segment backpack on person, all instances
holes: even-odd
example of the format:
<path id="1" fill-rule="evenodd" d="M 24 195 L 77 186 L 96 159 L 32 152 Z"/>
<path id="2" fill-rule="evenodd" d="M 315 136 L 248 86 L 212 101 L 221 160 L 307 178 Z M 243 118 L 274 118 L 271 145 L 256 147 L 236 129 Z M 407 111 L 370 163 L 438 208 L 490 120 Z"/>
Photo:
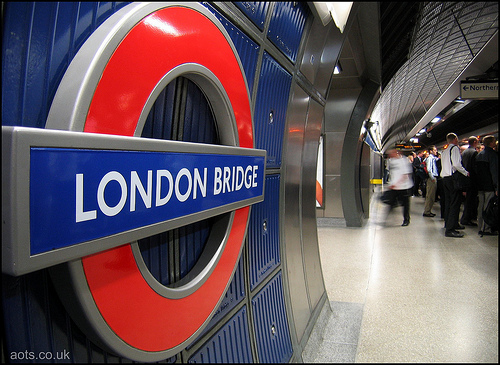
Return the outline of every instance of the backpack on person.
<path id="1" fill-rule="evenodd" d="M 428 175 L 427 163 L 427 159 L 430 157 L 428 157 L 422 162 L 421 166 L 423 169 L 426 175 Z"/>
<path id="2" fill-rule="evenodd" d="M 495 195 L 488 201 L 486 208 L 483 212 L 483 221 L 489 226 L 490 226 L 492 232 L 497 231 L 498 231 L 498 197 L 499 196 Z M 484 223 L 481 231 L 484 232 Z"/>

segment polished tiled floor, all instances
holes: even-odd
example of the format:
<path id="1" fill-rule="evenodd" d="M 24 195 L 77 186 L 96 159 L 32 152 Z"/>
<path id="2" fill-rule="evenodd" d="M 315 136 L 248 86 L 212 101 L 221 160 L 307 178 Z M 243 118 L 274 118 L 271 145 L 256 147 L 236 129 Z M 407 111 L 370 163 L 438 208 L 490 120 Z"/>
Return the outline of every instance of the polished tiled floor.
<path id="1" fill-rule="evenodd" d="M 383 221 L 385 206 L 377 200 L 375 192 L 370 205 L 370 218 L 362 228 L 346 227 L 343 220 L 318 218 L 318 235 L 324 280 L 329 300 L 313 331 L 319 333 L 311 337 L 303 353 L 303 362 L 369 362 L 487 362 L 498 363 L 498 236 L 478 236 L 476 227 L 466 227 L 464 238 L 448 238 L 444 236 L 443 221 L 439 217 L 439 203 L 435 203 L 433 211 L 438 214 L 435 218 L 423 218 L 424 198 L 411 197 L 411 224 L 402 228 L 402 207 L 397 208 Z"/>

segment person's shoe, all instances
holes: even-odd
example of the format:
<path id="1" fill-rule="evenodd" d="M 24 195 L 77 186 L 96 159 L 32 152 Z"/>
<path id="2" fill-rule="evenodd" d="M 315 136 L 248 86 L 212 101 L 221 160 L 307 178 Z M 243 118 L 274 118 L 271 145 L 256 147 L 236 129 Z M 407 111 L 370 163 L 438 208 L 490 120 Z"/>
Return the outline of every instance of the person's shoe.
<path id="1" fill-rule="evenodd" d="M 461 222 L 462 225 L 469 226 L 477 226 L 477 223 L 471 222 L 473 221 L 470 221 L 466 222 Z"/>
<path id="2" fill-rule="evenodd" d="M 478 233 L 482 236 L 485 235 L 489 236 L 493 236 L 498 235 L 498 231 L 491 232 L 487 231 L 478 231 L 482 233 Z"/>
<path id="3" fill-rule="evenodd" d="M 402 225 L 403 226 L 408 226 L 410 222 L 406 220 L 405 220 Z"/>
<path id="4" fill-rule="evenodd" d="M 453 228 L 456 230 L 460 230 L 465 229 L 465 226 L 459 224 L 455 227 Z"/>
<path id="5" fill-rule="evenodd" d="M 464 234 L 459 232 L 455 230 L 453 230 L 451 231 L 445 232 L 445 236 L 447 237 L 460 238 L 464 236 Z"/>
<path id="6" fill-rule="evenodd" d="M 433 217 L 436 215 L 433 213 L 424 213 L 423 216 L 426 217 Z"/>

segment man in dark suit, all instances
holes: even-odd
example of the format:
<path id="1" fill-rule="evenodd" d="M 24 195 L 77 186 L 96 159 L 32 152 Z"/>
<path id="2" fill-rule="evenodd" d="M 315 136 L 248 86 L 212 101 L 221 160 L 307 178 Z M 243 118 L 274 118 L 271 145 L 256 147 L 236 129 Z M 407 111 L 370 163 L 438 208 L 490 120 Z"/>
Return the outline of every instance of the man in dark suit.
<path id="1" fill-rule="evenodd" d="M 496 145 L 496 138 L 492 135 L 488 135 L 483 138 L 484 150 L 479 153 L 476 158 L 476 166 L 478 186 L 478 217 L 479 233 L 482 237 L 483 234 L 498 234 L 493 227 L 491 227 L 483 220 L 483 212 L 486 208 L 489 201 L 494 195 L 498 195 L 498 152 L 493 149 Z"/>
<path id="2" fill-rule="evenodd" d="M 421 186 L 423 182 L 426 177 L 425 172 L 422 166 L 423 160 L 423 151 L 419 151 L 417 155 L 416 156 L 415 155 L 412 163 L 414 174 L 414 180 L 413 195 L 418 197 L 419 195 L 420 197 L 419 189 Z M 422 195 L 425 196 L 425 190 L 421 188 L 422 192 Z"/>
<path id="3" fill-rule="evenodd" d="M 466 191 L 463 213 L 460 222 L 462 225 L 473 226 L 478 226 L 474 221 L 477 217 L 478 196 L 477 179 L 474 166 L 477 154 L 478 154 L 476 148 L 479 142 L 476 136 L 471 136 L 468 141 L 469 145 L 467 149 L 462 152 L 462 165 L 470 173 L 470 184 Z"/>

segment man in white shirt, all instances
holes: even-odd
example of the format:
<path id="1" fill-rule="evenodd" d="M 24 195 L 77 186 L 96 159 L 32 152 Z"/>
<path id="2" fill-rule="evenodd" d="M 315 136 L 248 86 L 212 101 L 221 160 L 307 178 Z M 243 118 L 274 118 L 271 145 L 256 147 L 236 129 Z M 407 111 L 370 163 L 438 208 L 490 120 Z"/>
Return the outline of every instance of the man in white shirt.
<path id="1" fill-rule="evenodd" d="M 469 176 L 468 171 L 463 167 L 457 135 L 453 133 L 448 133 L 447 138 L 448 148 L 442 152 L 441 161 L 442 170 L 441 171 L 441 177 L 443 178 L 443 182 L 445 197 L 445 210 L 444 214 L 445 224 L 445 236 L 458 238 L 463 237 L 463 233 L 459 233 L 457 229 L 463 229 L 464 227 L 459 224 L 459 217 L 461 201 L 461 196 L 462 192 L 454 188 L 452 175 L 456 170 L 466 176 Z"/>

